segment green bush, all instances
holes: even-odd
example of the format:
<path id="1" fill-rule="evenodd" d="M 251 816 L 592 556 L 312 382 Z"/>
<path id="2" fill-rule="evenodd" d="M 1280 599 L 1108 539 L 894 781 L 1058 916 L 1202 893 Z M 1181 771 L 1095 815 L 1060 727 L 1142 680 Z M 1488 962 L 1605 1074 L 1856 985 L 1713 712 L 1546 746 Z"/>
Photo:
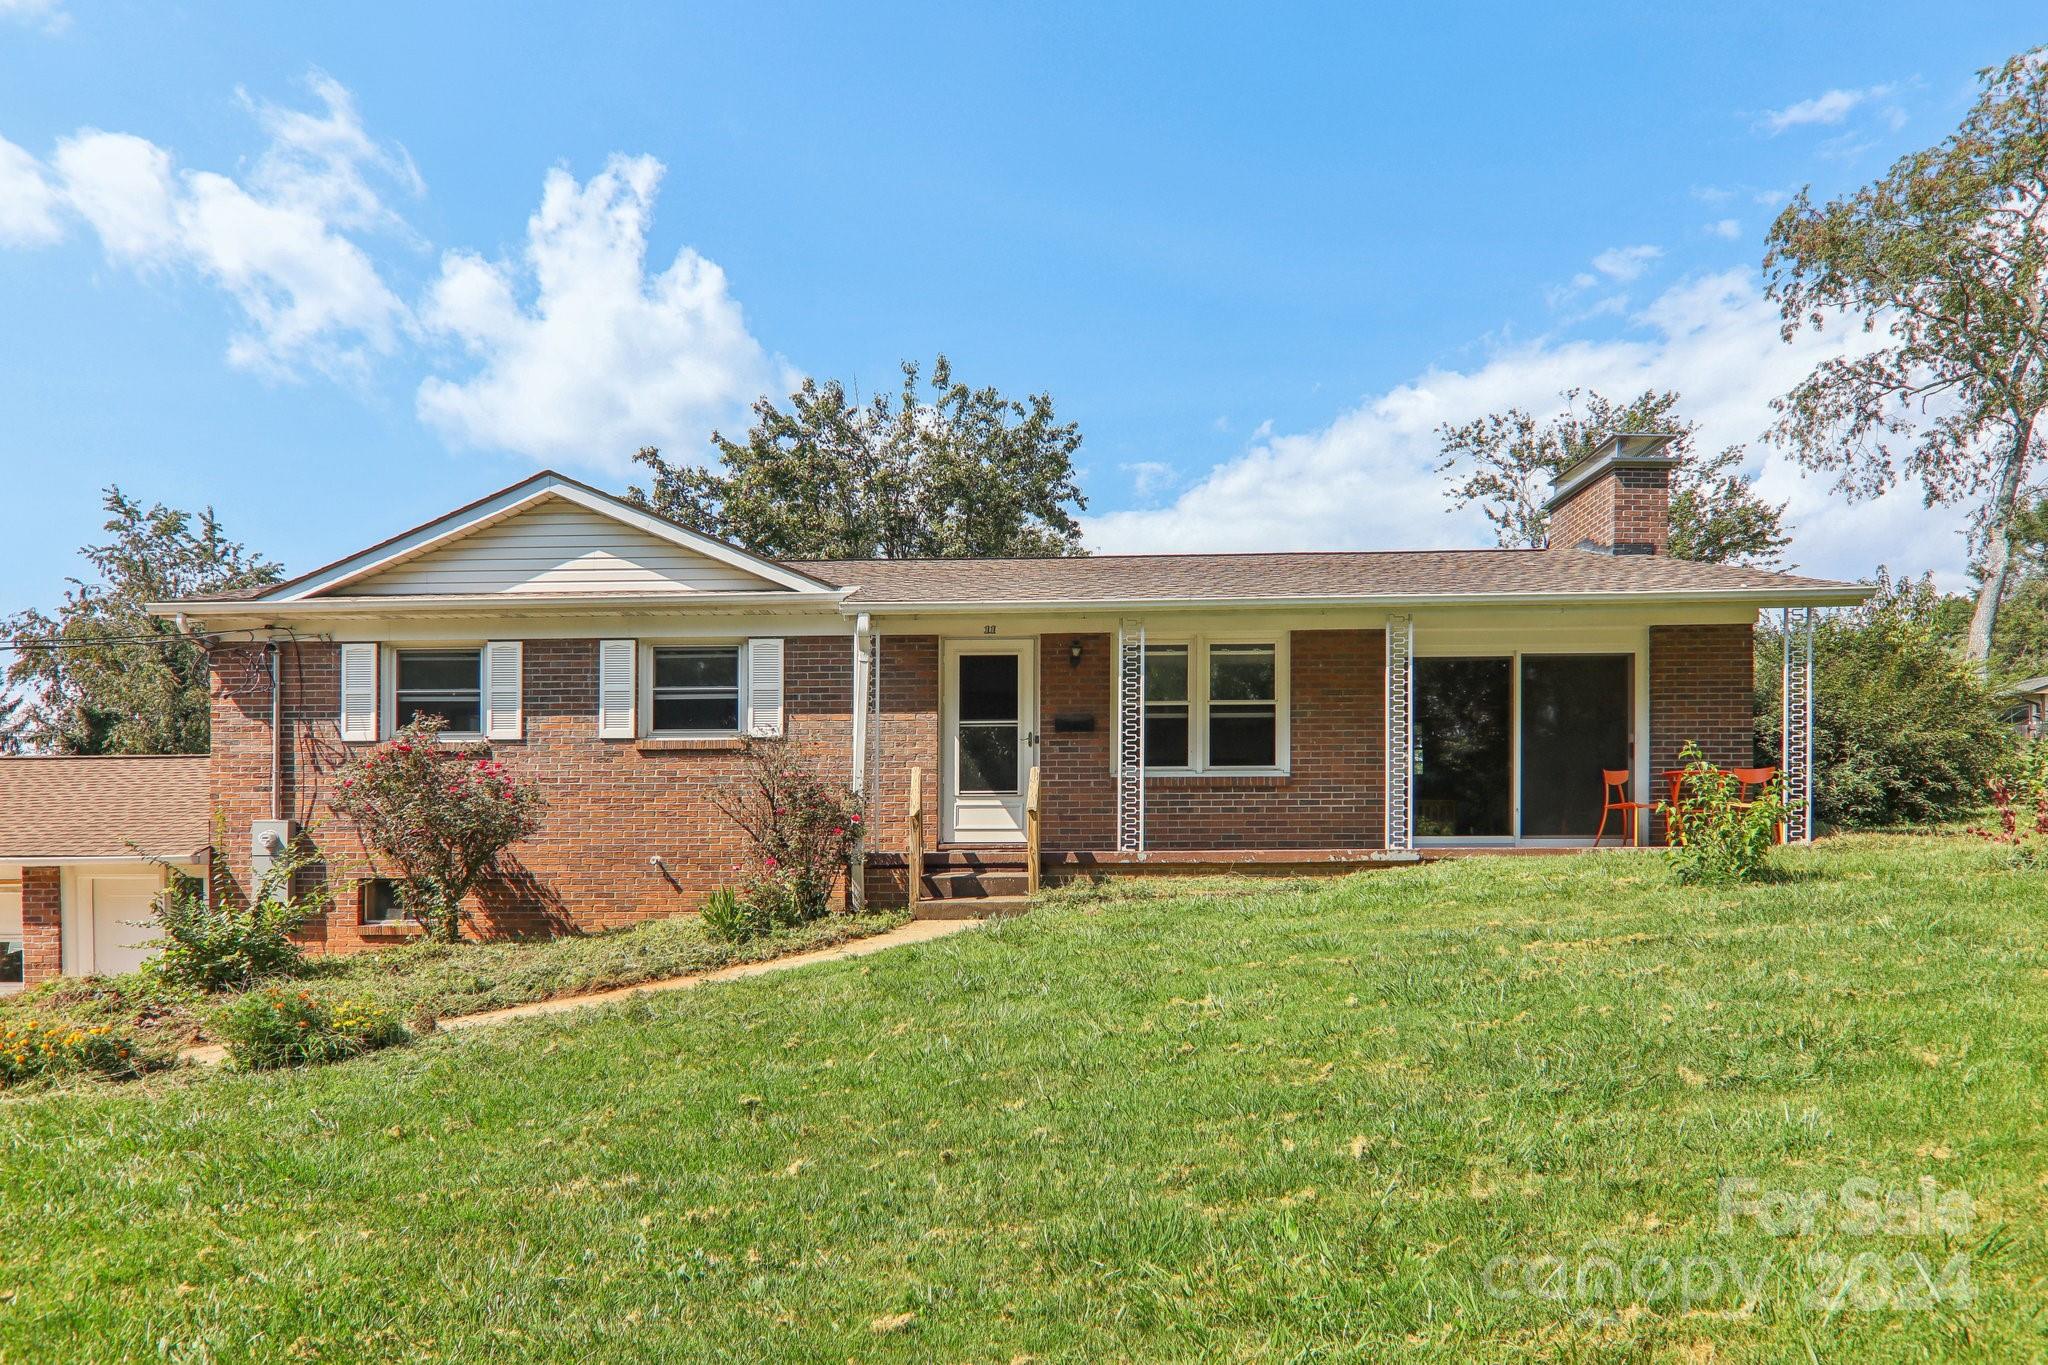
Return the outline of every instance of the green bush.
<path id="1" fill-rule="evenodd" d="M 759 909 L 751 899 L 742 897 L 731 888 L 720 888 L 709 894 L 699 914 L 706 932 L 716 941 L 735 944 L 747 942 L 765 935 L 774 927 L 770 917 Z"/>
<path id="2" fill-rule="evenodd" d="M 202 882 L 182 877 L 156 901 L 159 953 L 147 968 L 166 983 L 211 992 L 245 987 L 262 977 L 292 974 L 302 962 L 301 951 L 291 936 L 326 909 L 330 895 L 324 883 L 305 894 L 294 895 L 294 881 L 311 857 L 302 849 L 282 854 L 256 886 L 250 904 L 209 903 Z"/>
<path id="3" fill-rule="evenodd" d="M 1814 789 L 1817 819 L 1833 827 L 1873 827 L 1933 823 L 1965 817 L 1983 806 L 1987 783 L 2014 743 L 1991 688 L 1954 648 L 1942 616 L 1942 601 L 1928 582 L 1894 584 L 1880 571 L 1875 596 L 1862 608 L 1825 613 L 1815 631 Z M 1761 763 L 1780 763 L 1782 637 L 1767 619 L 1757 636 L 1756 731 Z"/>
<path id="4" fill-rule="evenodd" d="M 1732 775 L 1707 762 L 1697 744 L 1688 742 L 1680 752 L 1684 773 L 1677 802 L 1659 801 L 1658 810 L 1684 837 L 1669 850 L 1668 858 L 1678 880 L 1687 883 L 1727 883 L 1757 880 L 1767 872 L 1779 829 L 1790 813 L 1775 779 L 1745 801 L 1742 784 Z"/>
<path id="5" fill-rule="evenodd" d="M 139 1073 L 132 1042 L 105 1024 L 81 1026 L 66 1020 L 30 1017 L 0 1020 L 0 1089 L 34 1078 L 89 1073 L 121 1078 Z"/>
<path id="6" fill-rule="evenodd" d="M 365 1002 L 345 1000 L 330 1005 L 303 991 L 291 992 L 274 988 L 245 995 L 220 1010 L 213 1019 L 212 1032 L 224 1043 L 231 1058 L 244 1069 L 255 1070 L 332 1062 L 408 1041 L 410 1034 L 391 1009 Z"/>

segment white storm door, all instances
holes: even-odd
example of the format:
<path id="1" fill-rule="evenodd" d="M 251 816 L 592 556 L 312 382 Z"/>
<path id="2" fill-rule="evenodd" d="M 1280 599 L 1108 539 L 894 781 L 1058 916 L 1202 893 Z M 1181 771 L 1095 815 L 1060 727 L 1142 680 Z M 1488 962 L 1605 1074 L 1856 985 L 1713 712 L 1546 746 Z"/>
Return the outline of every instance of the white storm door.
<path id="1" fill-rule="evenodd" d="M 942 839 L 952 843 L 1022 843 L 1025 839 L 1024 800 L 1029 771 L 1037 760 L 1035 688 L 1036 652 L 1032 642 L 949 642 L 944 660 Z"/>
<path id="2" fill-rule="evenodd" d="M 147 946 L 159 935 L 153 917 L 153 902 L 163 883 L 156 877 L 122 876 L 97 876 L 86 879 L 92 927 L 91 961 L 85 965 L 87 974 L 110 975 L 128 972 L 140 967 L 152 953 Z"/>

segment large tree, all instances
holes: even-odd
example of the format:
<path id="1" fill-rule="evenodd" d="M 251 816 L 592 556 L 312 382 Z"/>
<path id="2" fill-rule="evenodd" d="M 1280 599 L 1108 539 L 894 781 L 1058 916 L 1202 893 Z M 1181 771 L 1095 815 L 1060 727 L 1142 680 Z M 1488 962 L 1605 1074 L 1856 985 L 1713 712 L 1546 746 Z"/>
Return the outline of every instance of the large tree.
<path id="1" fill-rule="evenodd" d="M 1849 497 L 1871 496 L 1916 478 L 1928 503 L 1972 502 L 1982 575 L 1965 651 L 1980 664 L 1988 660 L 2011 567 L 2012 520 L 2027 498 L 2041 451 L 2040 415 L 2048 395 L 2048 49 L 2037 49 L 1980 73 L 1981 94 L 1955 132 L 1936 146 L 1901 158 L 1879 181 L 1818 207 L 1803 190 L 1772 226 L 1764 267 L 1770 296 L 1781 305 L 1785 338 L 1845 316 L 1884 341 L 1866 352 L 1829 358 L 1778 403 L 1774 432 L 1809 469 L 1833 471 Z"/>
<path id="2" fill-rule="evenodd" d="M 784 408 L 765 396 L 754 405 L 755 421 L 744 443 L 712 435 L 723 469 L 669 463 L 654 447 L 641 450 L 635 459 L 651 471 L 650 487 L 628 489 L 629 499 L 686 525 L 781 559 L 1010 556 L 1043 557 L 1084 553 L 1074 512 L 1085 507 L 1072 464 L 1082 438 L 1076 425 L 1057 421 L 1049 394 L 1014 401 L 993 388 L 974 389 L 955 380 L 948 360 L 941 354 L 922 393 L 919 366 L 905 361 L 900 391 L 860 403 L 838 382 L 806 380 Z"/>
<path id="3" fill-rule="evenodd" d="M 1439 429 L 1440 449 L 1437 472 L 1448 477 L 1447 494 L 1457 508 L 1478 503 L 1502 546 L 1535 548 L 1546 544 L 1548 517 L 1545 507 L 1554 477 L 1592 452 L 1607 434 L 1652 431 L 1675 433 L 1670 450 L 1683 460 L 1674 473 L 1670 515 L 1670 553 L 1678 558 L 1717 563 L 1775 564 L 1788 540 L 1782 525 L 1784 507 L 1760 499 L 1742 468 L 1746 447 L 1735 444 L 1704 458 L 1694 452 L 1697 425 L 1680 415 L 1681 396 L 1671 391 L 1646 391 L 1627 403 L 1615 403 L 1596 392 L 1566 390 L 1561 412 L 1540 418 L 1518 407 Z"/>
<path id="4" fill-rule="evenodd" d="M 145 610 L 145 603 L 276 582 L 282 576 L 278 566 L 224 536 L 211 508 L 194 516 L 159 504 L 145 507 L 112 486 L 103 494 L 108 540 L 80 549 L 97 574 L 95 581 L 73 578 L 54 616 L 32 608 L 8 617 L 3 629 L 15 653 L 5 676 L 19 703 L 8 718 L 9 738 L 17 746 L 75 754 L 205 753 L 209 744 L 209 704 L 206 662 L 202 646 Z"/>

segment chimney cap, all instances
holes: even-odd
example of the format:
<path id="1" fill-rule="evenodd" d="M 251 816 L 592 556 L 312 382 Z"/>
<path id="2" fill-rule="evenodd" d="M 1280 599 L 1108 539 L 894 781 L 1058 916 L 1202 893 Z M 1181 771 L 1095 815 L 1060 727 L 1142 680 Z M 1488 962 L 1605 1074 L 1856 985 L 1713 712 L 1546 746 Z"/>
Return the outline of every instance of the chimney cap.
<path id="1" fill-rule="evenodd" d="M 1546 504 L 1546 511 L 1552 511 L 1601 474 L 1621 468 L 1671 469 L 1682 461 L 1678 455 L 1664 453 L 1667 447 L 1684 433 L 1669 431 L 1606 433 L 1592 451 L 1556 476 L 1553 485 L 1553 492 Z"/>

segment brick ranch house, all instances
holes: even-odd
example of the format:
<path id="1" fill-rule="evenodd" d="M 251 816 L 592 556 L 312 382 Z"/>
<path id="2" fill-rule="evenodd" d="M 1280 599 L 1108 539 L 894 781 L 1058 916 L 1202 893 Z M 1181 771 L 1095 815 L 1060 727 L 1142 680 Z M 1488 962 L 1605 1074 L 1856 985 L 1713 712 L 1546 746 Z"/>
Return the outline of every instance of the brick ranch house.
<path id="1" fill-rule="evenodd" d="M 407 936 L 375 864 L 327 802 L 337 765 L 424 710 L 544 789 L 544 825 L 470 909 L 484 933 L 592 930 L 693 908 L 744 864 L 739 835 L 709 803 L 747 732 L 784 735 L 869 798 L 869 840 L 850 898 L 902 903 L 914 870 L 926 895 L 982 894 L 1022 877 L 1030 773 L 1039 775 L 1042 866 L 1050 878 L 1129 868 L 1352 866 L 1414 860 L 1440 848 L 1539 848 L 1588 844 L 1600 819 L 1601 768 L 1628 769 L 1639 801 L 1691 740 L 1722 764 L 1748 765 L 1753 753 L 1752 631 L 1761 610 L 1780 610 L 1794 631 L 1814 608 L 1862 601 L 1858 586 L 1671 558 L 1665 553 L 1671 459 L 1660 436 L 1615 437 L 1557 481 L 1551 549 L 1115 556 L 1047 560 L 772 562 L 692 532 L 566 477 L 545 472 L 323 568 L 259 592 L 162 603 L 152 609 L 211 641 L 212 747 L 197 825 L 224 830 L 215 888 L 239 896 L 270 838 L 302 834 L 320 850 L 335 908 L 308 932 L 315 951 L 349 951 Z M 91 904 L 50 905 L 51 872 L 19 863 L 29 974 L 108 969 L 83 943 Z M 1793 769 L 1806 752 L 1807 665 L 1787 672 Z M 908 866 L 913 769 L 927 794 L 929 852 Z"/>

